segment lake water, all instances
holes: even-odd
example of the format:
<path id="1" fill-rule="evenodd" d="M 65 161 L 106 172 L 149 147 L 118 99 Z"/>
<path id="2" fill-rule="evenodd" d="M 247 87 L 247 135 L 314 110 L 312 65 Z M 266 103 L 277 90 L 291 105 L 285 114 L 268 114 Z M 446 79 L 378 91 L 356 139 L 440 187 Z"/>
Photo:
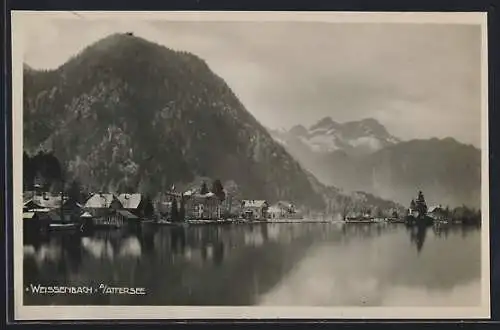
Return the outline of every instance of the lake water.
<path id="1" fill-rule="evenodd" d="M 201 225 L 184 228 L 148 225 L 137 231 L 100 231 L 88 235 L 63 233 L 53 233 L 47 236 L 26 239 L 24 243 L 24 285 L 63 286 L 87 286 L 99 291 L 99 286 L 144 288 L 145 294 L 137 295 L 93 293 L 76 295 L 36 294 L 29 290 L 24 291 L 24 305 L 77 305 L 266 305 L 329 306 L 476 306 L 480 304 L 481 251 L 480 230 L 476 228 L 453 226 L 439 228 L 411 229 L 402 224 L 373 224 L 304 223 L 300 224 L 259 224 Z"/>

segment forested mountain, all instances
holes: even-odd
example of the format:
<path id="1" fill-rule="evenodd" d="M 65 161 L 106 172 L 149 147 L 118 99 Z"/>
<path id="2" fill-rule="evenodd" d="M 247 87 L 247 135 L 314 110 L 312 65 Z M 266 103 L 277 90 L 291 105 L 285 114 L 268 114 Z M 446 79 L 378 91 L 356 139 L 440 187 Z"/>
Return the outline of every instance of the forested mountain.
<path id="1" fill-rule="evenodd" d="M 57 190 L 63 177 L 66 186 L 77 182 L 85 191 L 130 192 L 135 191 L 154 196 L 175 187 L 182 189 L 202 178 L 218 179 L 231 185 L 230 190 L 242 198 L 292 201 L 311 210 L 337 212 L 346 200 L 366 201 L 366 207 L 395 204 L 375 197 L 369 198 L 343 194 L 339 189 L 321 184 L 296 161 L 244 107 L 227 84 L 209 68 L 203 60 L 190 53 L 175 51 L 129 34 L 115 34 L 96 42 L 55 70 L 41 71 L 24 66 L 24 173 L 25 189 L 30 189 L 35 181 Z"/>
<path id="2" fill-rule="evenodd" d="M 301 166 L 271 136 L 245 108 L 224 81 L 210 70 L 204 61 L 190 53 L 174 51 L 137 37 L 124 34 L 116 34 L 105 38 L 90 46 L 54 71 L 37 71 L 26 67 L 24 71 L 24 148 L 29 158 L 41 151 L 52 154 L 61 162 L 66 181 L 77 180 L 89 191 L 113 191 L 134 190 L 153 195 L 169 189 L 173 185 L 192 181 L 199 176 L 236 181 L 243 195 L 249 198 L 270 200 L 289 199 L 312 208 L 323 209 L 324 199 L 313 189 Z M 28 173 L 24 177 L 34 177 Z"/>

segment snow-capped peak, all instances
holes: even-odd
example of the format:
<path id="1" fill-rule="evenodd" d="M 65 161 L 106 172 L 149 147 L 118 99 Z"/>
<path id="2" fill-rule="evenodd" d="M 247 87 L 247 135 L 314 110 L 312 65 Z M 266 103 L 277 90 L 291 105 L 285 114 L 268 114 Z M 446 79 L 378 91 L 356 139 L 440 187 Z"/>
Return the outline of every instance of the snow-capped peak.
<path id="1" fill-rule="evenodd" d="M 374 152 L 384 147 L 398 143 L 398 139 L 387 132 L 386 128 L 375 119 L 369 118 L 361 120 L 342 123 L 336 122 L 329 117 L 325 117 L 309 127 L 308 129 L 301 125 L 294 126 L 286 133 L 281 132 L 274 138 L 279 140 L 281 144 L 285 145 L 290 142 L 299 143 L 315 153 L 330 153 L 338 150 L 342 150 L 350 153 L 365 154 Z"/>

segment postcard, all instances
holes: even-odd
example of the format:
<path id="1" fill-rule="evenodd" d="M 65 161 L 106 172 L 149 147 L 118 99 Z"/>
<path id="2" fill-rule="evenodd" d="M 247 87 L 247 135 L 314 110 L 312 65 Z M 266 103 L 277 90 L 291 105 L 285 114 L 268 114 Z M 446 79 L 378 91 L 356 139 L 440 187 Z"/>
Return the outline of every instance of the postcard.
<path id="1" fill-rule="evenodd" d="M 14 206 L 13 231 L 15 318 L 21 320 L 250 319 L 403 319 L 474 319 L 490 317 L 488 141 L 486 13 L 248 12 L 84 12 L 13 11 L 12 22 Z"/>

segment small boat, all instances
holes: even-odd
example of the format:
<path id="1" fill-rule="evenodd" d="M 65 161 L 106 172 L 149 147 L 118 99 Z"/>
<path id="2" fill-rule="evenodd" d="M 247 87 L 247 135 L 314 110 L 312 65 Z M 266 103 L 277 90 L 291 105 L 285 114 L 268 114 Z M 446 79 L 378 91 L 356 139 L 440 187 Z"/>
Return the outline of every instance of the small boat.
<path id="1" fill-rule="evenodd" d="M 183 226 L 187 226 L 188 224 L 188 223 L 184 221 L 180 222 L 173 222 L 169 220 L 163 219 L 161 219 L 156 221 L 155 220 L 154 224 L 164 226 L 178 226 L 176 227 Z"/>
<path id="2" fill-rule="evenodd" d="M 390 223 L 403 223 L 406 221 L 402 218 L 389 218 L 388 221 Z"/>
<path id="3" fill-rule="evenodd" d="M 75 230 L 80 229 L 81 225 L 76 223 L 50 223 L 48 229 L 51 231 L 73 230 Z"/>
<path id="4" fill-rule="evenodd" d="M 175 224 L 171 221 L 163 219 L 159 219 L 161 220 L 157 220 L 155 223 L 159 225 L 171 225 Z"/>
<path id="5" fill-rule="evenodd" d="M 373 218 L 367 217 L 361 217 L 359 218 L 346 218 L 345 223 L 375 223 L 375 221 Z"/>

